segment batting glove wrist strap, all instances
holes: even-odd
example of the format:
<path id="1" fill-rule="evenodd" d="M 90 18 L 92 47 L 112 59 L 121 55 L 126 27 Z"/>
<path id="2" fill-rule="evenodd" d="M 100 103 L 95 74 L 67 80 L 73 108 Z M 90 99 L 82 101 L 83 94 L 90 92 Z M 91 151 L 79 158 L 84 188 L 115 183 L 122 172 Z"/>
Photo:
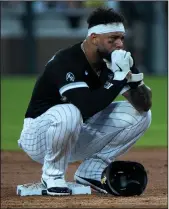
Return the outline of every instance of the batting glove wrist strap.
<path id="1" fill-rule="evenodd" d="M 127 82 L 129 83 L 132 82 L 138 82 L 142 81 L 144 77 L 143 73 L 138 73 L 140 74 L 131 74 L 131 76 L 128 80 Z"/>
<path id="2" fill-rule="evenodd" d="M 136 76 L 135 77 L 134 80 L 128 81 L 128 85 L 131 89 L 135 89 L 140 86 L 144 84 L 143 80 L 144 78 L 144 74 L 139 72 L 138 68 L 135 67 L 135 64 L 133 64 L 133 66 L 129 69 L 131 69 L 132 75 Z"/>
<path id="3" fill-rule="evenodd" d="M 129 73 L 129 71 L 123 72 L 118 71 L 114 73 L 114 78 L 112 79 L 116 80 L 121 81 L 125 79 L 125 78 L 128 79 L 126 78 L 128 73 Z"/>

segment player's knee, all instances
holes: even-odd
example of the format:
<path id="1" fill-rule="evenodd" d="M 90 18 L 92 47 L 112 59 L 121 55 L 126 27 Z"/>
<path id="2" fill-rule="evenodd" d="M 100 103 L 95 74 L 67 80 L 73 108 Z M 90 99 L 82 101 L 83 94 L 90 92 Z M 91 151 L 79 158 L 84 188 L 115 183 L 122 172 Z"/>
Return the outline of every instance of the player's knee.
<path id="1" fill-rule="evenodd" d="M 54 125 L 58 126 L 58 124 L 62 124 L 62 127 L 66 127 L 68 131 L 69 130 L 71 126 L 71 130 L 73 130 L 75 129 L 77 125 L 82 123 L 82 116 L 79 110 L 75 105 L 71 104 L 64 104 L 62 105 L 57 105 L 53 107 L 48 110 L 46 115 L 47 115 L 49 119 L 53 122 L 52 125 Z"/>
<path id="2" fill-rule="evenodd" d="M 144 118 L 145 122 L 145 126 L 143 127 L 145 127 L 145 131 L 150 127 L 152 119 L 152 114 L 150 109 L 149 111 L 145 112 Z"/>
<path id="3" fill-rule="evenodd" d="M 142 131 L 140 132 L 144 132 L 150 127 L 152 119 L 151 112 L 151 110 L 148 111 L 143 113 L 141 118 L 140 118 L 138 122 L 139 128 L 140 126 L 139 132 Z"/>
<path id="4" fill-rule="evenodd" d="M 152 116 L 151 115 L 151 110 L 149 110 L 149 111 L 141 113 L 142 114 L 138 117 L 136 117 L 137 120 L 132 123 L 134 124 L 132 125 L 137 126 L 139 123 L 141 127 L 142 126 L 143 129 L 147 130 L 149 127 L 151 123 Z"/>
<path id="5" fill-rule="evenodd" d="M 78 126 L 80 126 L 82 123 L 82 116 L 79 110 L 75 105 L 71 104 L 69 106 L 69 111 L 70 111 L 68 115 L 67 113 L 66 119 L 61 122 L 64 123 L 68 128 L 69 126 L 69 131 L 72 132 L 74 132 Z"/>
<path id="6" fill-rule="evenodd" d="M 121 115 L 120 118 L 120 126 L 122 129 L 131 127 L 131 126 L 135 125 L 138 121 L 137 116 L 136 118 L 134 114 L 123 113 L 122 117 Z"/>

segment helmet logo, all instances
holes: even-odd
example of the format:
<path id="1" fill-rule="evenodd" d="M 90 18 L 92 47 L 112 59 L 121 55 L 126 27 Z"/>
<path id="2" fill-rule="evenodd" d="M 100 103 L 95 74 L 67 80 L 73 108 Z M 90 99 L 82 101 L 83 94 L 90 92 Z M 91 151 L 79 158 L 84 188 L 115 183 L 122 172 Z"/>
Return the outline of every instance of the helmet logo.
<path id="1" fill-rule="evenodd" d="M 106 184 L 106 181 L 107 179 L 105 175 L 101 180 L 101 184 Z"/>

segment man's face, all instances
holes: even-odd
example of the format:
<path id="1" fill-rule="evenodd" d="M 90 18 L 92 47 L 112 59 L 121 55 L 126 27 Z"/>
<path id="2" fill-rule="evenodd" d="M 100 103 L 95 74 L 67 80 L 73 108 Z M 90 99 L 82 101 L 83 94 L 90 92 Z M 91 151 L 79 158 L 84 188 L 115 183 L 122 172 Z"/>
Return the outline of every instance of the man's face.
<path id="1" fill-rule="evenodd" d="M 122 32 L 110 32 L 112 33 L 101 34 L 97 34 L 96 37 L 96 43 L 97 51 L 101 57 L 106 59 L 111 60 L 111 53 L 115 50 L 119 49 L 123 49 L 124 47 L 124 38 L 125 34 Z"/>

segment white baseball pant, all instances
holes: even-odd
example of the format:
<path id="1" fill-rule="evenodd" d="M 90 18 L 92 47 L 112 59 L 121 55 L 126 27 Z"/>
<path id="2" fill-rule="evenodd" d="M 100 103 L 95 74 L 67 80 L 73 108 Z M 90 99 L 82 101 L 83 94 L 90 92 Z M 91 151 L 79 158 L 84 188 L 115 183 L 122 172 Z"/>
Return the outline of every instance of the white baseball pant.
<path id="1" fill-rule="evenodd" d="M 80 111 L 72 104 L 55 105 L 40 116 L 34 119 L 30 118 L 24 119 L 24 123 L 18 144 L 33 160 L 43 164 L 42 171 L 42 178 L 60 176 L 64 177 L 65 172 L 69 162 L 81 160 L 83 161 L 80 165 L 75 174 L 82 177 L 100 180 L 102 172 L 107 165 L 118 157 L 123 154 L 131 148 L 139 138 L 143 135 L 150 125 L 151 121 L 151 111 L 145 112 L 141 114 L 135 110 L 131 104 L 125 101 L 114 102 L 102 111 L 92 117 L 84 123 L 83 123 Z"/>

